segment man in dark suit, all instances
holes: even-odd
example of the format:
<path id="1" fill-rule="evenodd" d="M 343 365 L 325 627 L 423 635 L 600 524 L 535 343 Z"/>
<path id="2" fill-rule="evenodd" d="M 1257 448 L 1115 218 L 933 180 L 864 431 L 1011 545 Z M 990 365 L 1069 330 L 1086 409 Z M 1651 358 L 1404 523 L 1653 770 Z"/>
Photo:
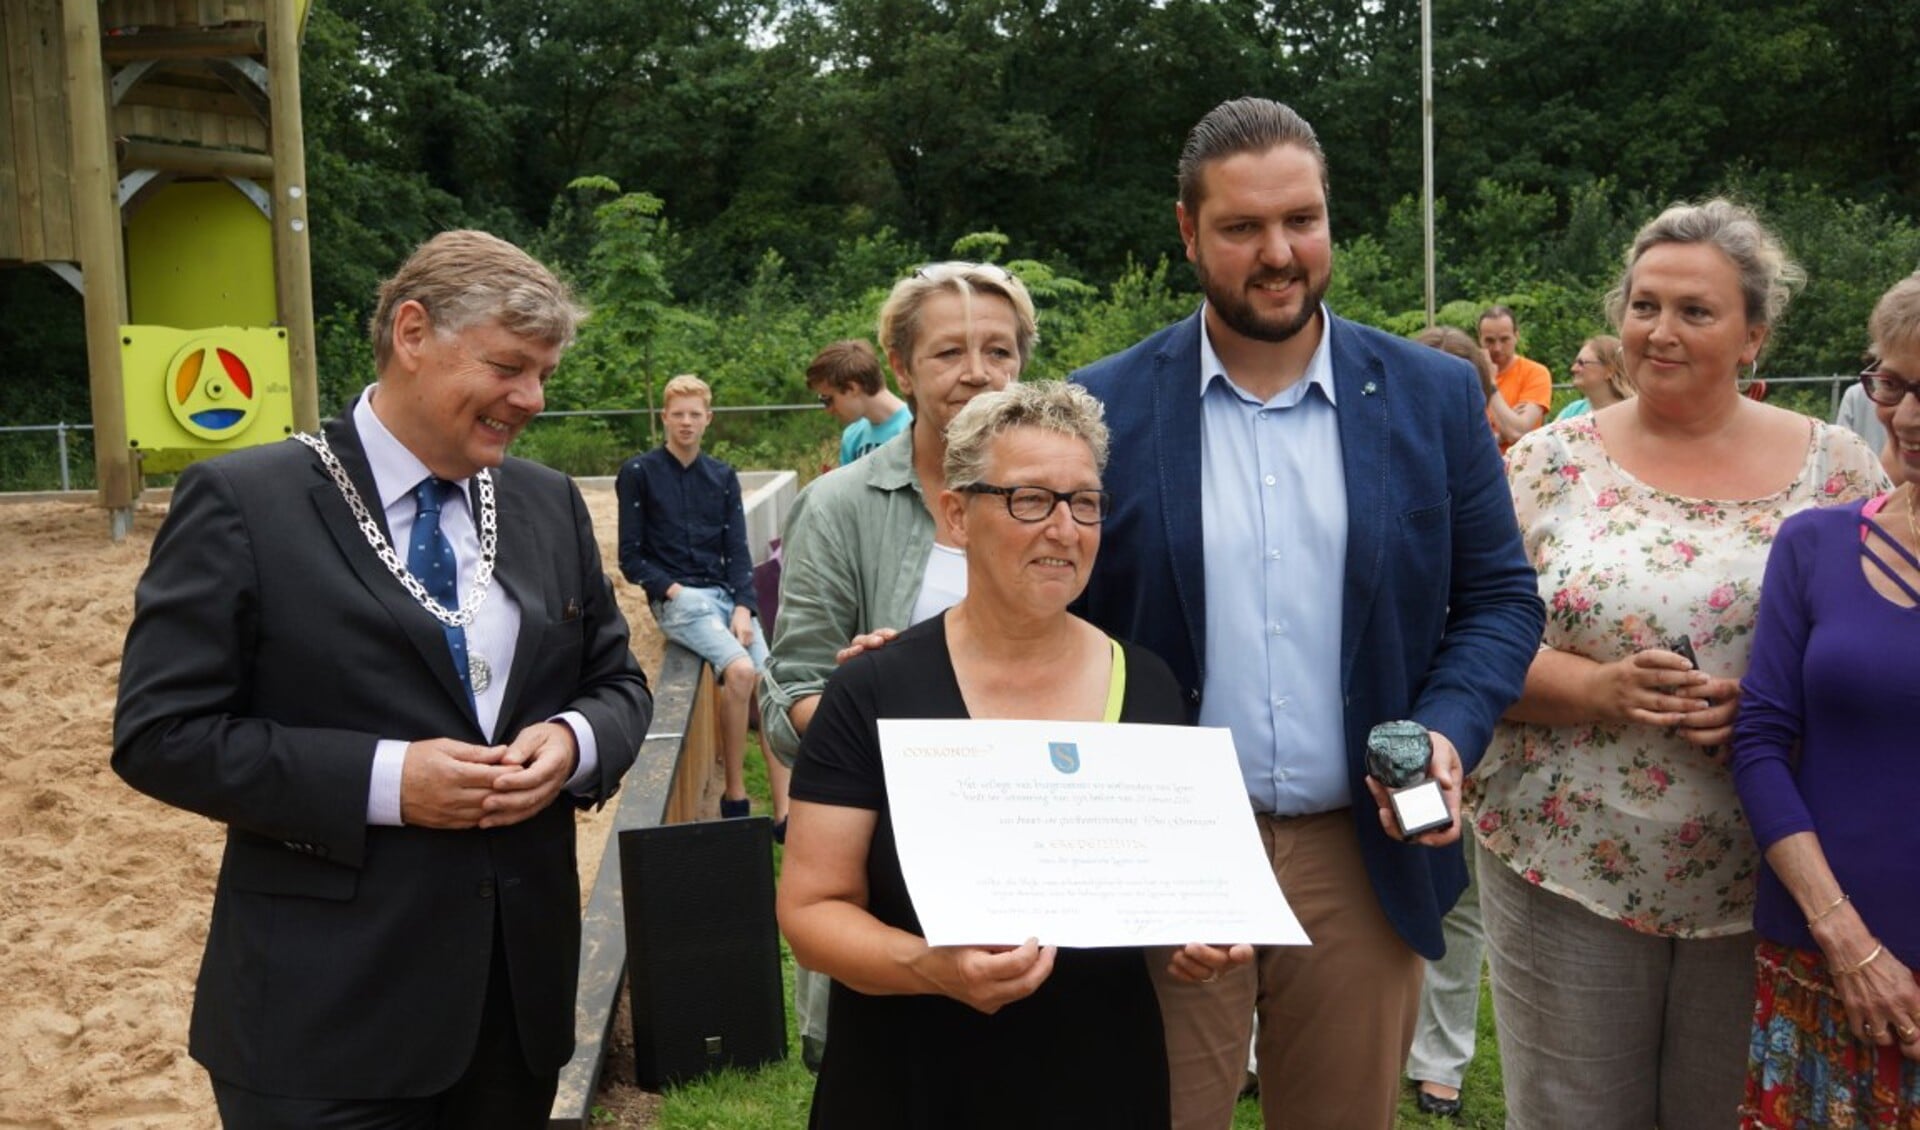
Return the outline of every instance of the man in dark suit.
<path id="1" fill-rule="evenodd" d="M 571 1054 L 580 925 L 573 808 L 610 797 L 644 740 L 652 700 L 603 570 L 582 496 L 564 475 L 505 455 L 509 442 L 543 407 L 543 391 L 582 315 L 561 282 L 515 246 L 480 232 L 446 232 L 422 245 L 382 288 L 372 327 L 379 380 L 319 436 L 246 450 L 186 470 L 139 587 L 122 663 L 113 766 L 134 788 L 227 825 L 227 838 L 193 1010 L 189 1051 L 207 1070 L 228 1127 L 544 1127 L 561 1067 Z"/>
<path id="2" fill-rule="evenodd" d="M 1242 1080 L 1252 1015 L 1259 1011 L 1259 1082 L 1267 1126 L 1385 1130 L 1392 1125 L 1401 1063 L 1414 1027 L 1423 957 L 1441 952 L 1440 919 L 1465 884 L 1458 824 L 1405 842 L 1364 768 L 1365 737 L 1375 723 L 1408 718 L 1430 729 L 1431 772 L 1456 816 L 1463 772 L 1479 759 L 1497 717 L 1518 695 L 1544 620 L 1475 377 L 1462 361 L 1334 317 L 1321 305 L 1333 268 L 1324 157 L 1310 126 L 1284 105 L 1249 97 L 1218 106 L 1192 130 L 1180 159 L 1178 227 L 1207 299 L 1196 315 L 1074 375 L 1106 404 L 1113 445 L 1106 484 L 1115 503 L 1082 608 L 1097 625 L 1152 648 L 1170 663 L 1200 724 L 1229 726 L 1276 876 L 1314 945 L 1262 948 L 1249 964 L 1243 947 L 1188 946 L 1154 960 L 1168 1037 L 1176 1127 L 1226 1127 Z"/>

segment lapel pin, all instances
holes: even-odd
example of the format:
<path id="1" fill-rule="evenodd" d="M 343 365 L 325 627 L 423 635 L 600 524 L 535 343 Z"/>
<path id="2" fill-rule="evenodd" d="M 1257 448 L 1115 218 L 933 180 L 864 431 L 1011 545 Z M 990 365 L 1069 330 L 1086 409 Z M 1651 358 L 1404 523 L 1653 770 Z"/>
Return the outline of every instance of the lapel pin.
<path id="1" fill-rule="evenodd" d="M 1368 381 L 1362 386 L 1362 390 L 1363 395 L 1372 395 L 1376 393 L 1377 389 L 1376 383 L 1372 381 Z"/>

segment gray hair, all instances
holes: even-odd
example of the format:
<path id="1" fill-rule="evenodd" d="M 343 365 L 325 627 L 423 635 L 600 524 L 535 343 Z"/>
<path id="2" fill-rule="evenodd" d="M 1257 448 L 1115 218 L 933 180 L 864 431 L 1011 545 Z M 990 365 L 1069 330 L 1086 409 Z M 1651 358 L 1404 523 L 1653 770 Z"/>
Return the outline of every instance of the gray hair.
<path id="1" fill-rule="evenodd" d="M 510 333 L 567 349 L 588 311 L 573 299 L 570 288 L 539 262 L 512 243 L 478 230 L 451 230 L 424 241 L 379 289 L 376 308 L 368 324 L 377 366 L 383 368 L 392 355 L 395 312 L 404 301 L 417 301 L 424 307 L 437 333 L 454 334 L 483 321 L 493 320 Z"/>
<path id="2" fill-rule="evenodd" d="M 921 310 L 928 298 L 942 290 L 968 297 L 978 291 L 1004 298 L 1012 307 L 1016 317 L 1016 345 L 1022 372 L 1030 361 L 1038 337 L 1035 309 L 1031 296 L 1017 277 L 999 265 L 961 261 L 950 261 L 925 265 L 894 285 L 879 314 L 877 336 L 884 350 L 906 363 L 919 336 Z"/>
<path id="3" fill-rule="evenodd" d="M 1196 214 L 1204 196 L 1202 172 L 1207 164 L 1240 154 L 1263 154 L 1277 146 L 1293 144 L 1312 154 L 1320 170 L 1323 193 L 1328 189 L 1327 160 L 1311 125 L 1289 106 L 1269 99 L 1248 96 L 1221 103 L 1201 119 L 1188 134 L 1179 157 L 1177 171 L 1179 201 L 1189 216 Z"/>
<path id="4" fill-rule="evenodd" d="M 1626 256 L 1624 270 L 1606 299 L 1607 314 L 1617 330 L 1622 323 L 1634 268 L 1648 249 L 1664 244 L 1706 244 L 1720 251 L 1736 269 L 1744 299 L 1747 320 L 1753 324 L 1772 326 L 1784 313 L 1793 293 L 1807 281 L 1804 271 L 1789 256 L 1782 242 L 1750 209 L 1721 197 L 1698 204 L 1673 204 L 1640 230 Z"/>
<path id="5" fill-rule="evenodd" d="M 948 426 L 944 464 L 946 487 L 953 489 L 980 481 L 986 470 L 992 441 L 1015 428 L 1034 428 L 1079 439 L 1090 447 L 1097 470 L 1106 466 L 1109 437 L 1102 404 L 1081 386 L 1057 380 L 1010 384 L 1003 390 L 979 394 L 969 401 Z"/>
<path id="6" fill-rule="evenodd" d="M 1920 344 L 1920 272 L 1916 272 L 1894 285 L 1878 300 L 1869 319 L 1870 355 L 1877 363 L 1886 352 L 1901 350 Z"/>

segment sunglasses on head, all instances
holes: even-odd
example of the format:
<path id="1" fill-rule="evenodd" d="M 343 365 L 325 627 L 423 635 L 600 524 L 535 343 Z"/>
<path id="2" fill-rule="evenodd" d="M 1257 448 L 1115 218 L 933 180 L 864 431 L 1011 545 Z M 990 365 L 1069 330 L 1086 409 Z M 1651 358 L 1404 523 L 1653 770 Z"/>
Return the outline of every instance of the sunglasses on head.
<path id="1" fill-rule="evenodd" d="M 913 272 L 913 277 L 936 283 L 982 271 L 991 272 L 1007 283 L 1014 281 L 1014 276 L 1003 267 L 996 264 L 964 261 L 947 261 L 924 265 Z"/>

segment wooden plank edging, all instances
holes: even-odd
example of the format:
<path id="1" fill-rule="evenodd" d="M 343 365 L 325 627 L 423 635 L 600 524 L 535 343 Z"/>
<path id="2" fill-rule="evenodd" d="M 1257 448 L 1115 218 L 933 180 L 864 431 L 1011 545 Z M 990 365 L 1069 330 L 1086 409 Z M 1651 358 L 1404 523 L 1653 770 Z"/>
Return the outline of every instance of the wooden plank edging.
<path id="1" fill-rule="evenodd" d="M 627 948 L 617 840 L 621 831 L 669 823 L 669 809 L 683 773 L 705 774 L 712 764 L 710 728 L 693 724 L 698 712 L 712 713 L 713 681 L 703 662 L 678 644 L 665 645 L 660 676 L 653 687 L 655 712 L 649 735 L 624 779 L 583 920 L 581 959 L 576 1002 L 576 1046 L 573 1058 L 563 1069 L 549 1121 L 550 1130 L 585 1130 L 589 1125 L 612 1026 L 625 980 Z"/>

